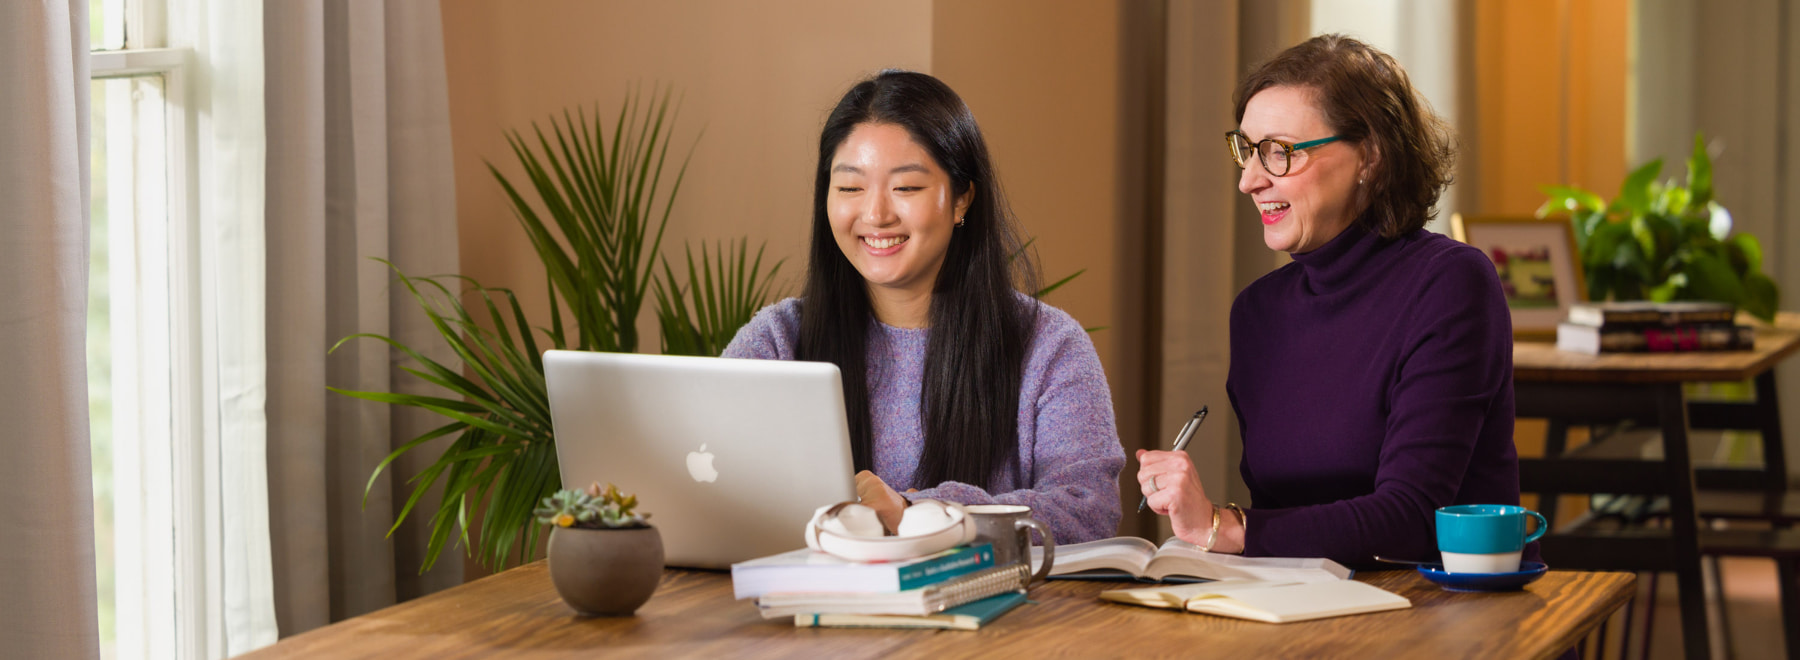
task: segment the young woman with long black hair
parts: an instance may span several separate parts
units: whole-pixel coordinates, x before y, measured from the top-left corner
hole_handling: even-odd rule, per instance
[[[802,295],[768,306],[740,331],[723,356],[832,362],[842,370],[859,494],[892,529],[909,496],[958,502],[1026,504],[1065,544],[1112,536],[1121,515],[1116,481],[1124,463],[1105,377],[1090,339],[1071,317],[1020,292],[1035,290],[1036,272],[1021,243],[972,112],[950,88],[930,75],[887,70],[852,87],[830,114],[821,135],[807,276]]]

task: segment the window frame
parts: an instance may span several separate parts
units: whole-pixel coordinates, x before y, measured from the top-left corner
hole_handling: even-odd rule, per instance
[[[108,181],[108,236],[90,238],[109,242],[113,258],[108,284],[112,318],[113,386],[114,412],[115,612],[117,658],[175,658],[219,656],[225,649],[220,610],[218,552],[208,540],[209,511],[217,511],[216,490],[207,486],[218,470],[207,449],[199,250],[197,116],[191,81],[194,50],[167,47],[169,3],[164,0],[113,0],[102,30],[122,48],[89,51],[91,82],[150,77],[161,79],[161,131],[140,123],[140,92],[121,99],[107,93],[107,124],[91,130],[108,131],[107,158],[128,157],[137,176],[129,182]],[[161,184],[142,182],[149,168],[160,169]]]

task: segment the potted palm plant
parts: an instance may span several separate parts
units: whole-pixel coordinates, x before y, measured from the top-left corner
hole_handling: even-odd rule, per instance
[[[448,422],[399,446],[375,468],[364,494],[395,459],[438,438],[454,437],[428,468],[411,480],[412,492],[396,516],[392,534],[438,483],[444,487],[430,519],[430,535],[421,571],[429,569],[452,538],[469,548],[475,560],[493,571],[534,555],[545,528],[533,516],[534,506],[561,489],[541,356],[546,348],[634,352],[640,342],[635,324],[654,281],[666,353],[715,354],[738,328],[768,301],[779,262],[764,275],[760,248],[753,263],[746,261],[747,241],[688,257],[688,281],[682,283],[664,260],[660,280],[656,274],[662,236],[689,160],[668,163],[673,116],[669,92],[647,100],[636,92],[628,94],[617,116],[609,123],[597,112],[573,111],[549,119],[549,133],[534,124],[530,140],[515,130],[507,138],[526,179],[518,186],[490,163],[489,167],[543,264],[550,297],[549,324],[532,324],[512,292],[458,276],[412,277],[395,269],[396,278],[426,314],[461,364],[442,364],[391,338],[369,333],[343,338],[383,341],[412,360],[401,369],[444,390],[442,397],[330,389],[346,396],[430,410]]]

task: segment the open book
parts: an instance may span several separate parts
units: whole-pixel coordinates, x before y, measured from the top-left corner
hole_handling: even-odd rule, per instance
[[[1407,608],[1411,606],[1409,599],[1365,583],[1346,580],[1306,583],[1285,583],[1249,580],[1227,580],[1215,582],[1105,591],[1099,596],[1105,600],[1161,608],[1176,609],[1272,623],[1282,623]]]
[[[1208,553],[1196,546],[1172,537],[1159,548],[1150,541],[1137,537],[1114,537],[1084,543],[1056,546],[1051,577],[1071,579],[1135,579],[1143,581],[1179,581],[1247,579],[1275,582],[1318,582],[1347,580],[1353,574],[1351,570],[1329,559],[1317,558],[1244,557],[1236,555]],[[1041,565],[1041,549],[1033,547],[1033,566]]]

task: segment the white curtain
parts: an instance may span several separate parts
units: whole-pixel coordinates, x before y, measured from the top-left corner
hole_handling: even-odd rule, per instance
[[[264,19],[267,118],[269,135],[267,228],[268,238],[269,472],[276,608],[281,635],[288,636],[462,582],[461,553],[448,547],[432,572],[420,576],[428,519],[438,500],[429,496],[390,539],[387,533],[411,486],[404,481],[430,462],[414,456],[396,463],[363,498],[372,470],[395,446],[445,422],[431,415],[330,394],[325,385],[356,390],[422,392],[418,380],[396,369],[401,356],[374,340],[353,340],[326,357],[327,348],[343,337],[362,332],[388,335],[447,364],[454,363],[435,331],[377,256],[393,262],[409,275],[448,274],[458,270],[451,148],[440,14],[437,2],[368,2],[345,0],[267,0]],[[450,439],[442,439],[417,453],[434,456]]]
[[[94,658],[99,654],[85,348],[88,241],[89,80],[87,0],[0,2],[0,96],[0,283],[0,361],[10,373],[0,381],[0,454],[0,539],[0,639],[7,657],[50,658]]]
[[[203,481],[203,544],[200,557],[178,556],[178,564],[205,566],[187,579],[206,585],[202,590],[177,586],[176,608],[191,607],[189,614],[178,613],[178,653],[224,658],[272,643],[276,638],[271,578],[266,462],[267,371],[263,332],[264,230],[263,168],[266,150],[263,99],[262,44],[255,27],[261,24],[262,10],[258,5],[227,0],[172,0],[168,5],[171,46],[192,48],[195,62],[192,91],[195,167],[199,280],[201,417]],[[191,538],[177,517],[177,538]]]

